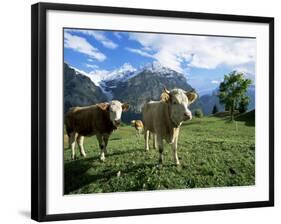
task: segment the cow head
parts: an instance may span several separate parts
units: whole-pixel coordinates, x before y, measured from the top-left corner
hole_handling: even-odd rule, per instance
[[[109,116],[110,120],[116,128],[121,124],[121,117],[123,110],[124,112],[128,111],[129,107],[129,104],[127,103],[120,103],[122,102],[115,100],[113,100],[109,103],[102,103],[98,104],[98,107],[103,110],[109,112]]]
[[[174,89],[170,91],[169,91],[165,88],[162,94],[161,95],[161,100],[168,103],[169,104],[170,112],[170,117],[173,123],[178,126],[183,121],[192,119],[192,114],[188,107],[191,104],[197,99],[198,95],[194,91],[190,91],[188,92],[181,89]]]

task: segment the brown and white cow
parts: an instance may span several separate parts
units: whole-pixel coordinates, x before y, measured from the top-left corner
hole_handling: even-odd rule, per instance
[[[161,95],[161,101],[151,101],[145,104],[142,112],[143,116],[145,139],[145,149],[149,151],[148,139],[149,141],[149,131],[156,136],[157,146],[159,153],[159,164],[162,164],[163,160],[163,140],[165,139],[168,143],[172,145],[173,154],[175,162],[178,166],[180,164],[177,153],[177,146],[180,127],[183,121],[190,120],[192,119],[192,113],[187,107],[197,99],[198,95],[194,91],[187,92],[181,89],[174,89],[170,91],[164,89],[164,91]]]
[[[77,142],[79,147],[81,156],[86,156],[83,144],[84,136],[91,136],[96,135],[99,143],[100,151],[100,158],[103,162],[105,159],[105,155],[109,137],[113,130],[117,129],[121,122],[122,111],[126,111],[129,109],[129,105],[126,103],[122,103],[116,100],[114,100],[109,103],[101,103],[94,105],[83,107],[76,107],[72,108],[66,113],[65,120],[66,130],[69,137],[69,143],[71,147],[72,153],[72,159],[75,159],[75,143]]]
[[[143,124],[141,120],[132,120],[131,123],[132,127],[134,127],[136,131],[136,136],[139,137],[143,131]]]

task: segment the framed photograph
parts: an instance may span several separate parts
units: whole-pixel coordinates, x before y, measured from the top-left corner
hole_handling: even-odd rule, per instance
[[[45,3],[32,5],[32,210],[31,215],[33,220],[44,221],[108,217],[228,209],[274,206],[274,18],[159,10]]]

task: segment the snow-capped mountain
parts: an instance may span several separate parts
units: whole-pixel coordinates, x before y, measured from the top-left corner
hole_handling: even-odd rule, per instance
[[[124,114],[123,120],[127,122],[133,119],[139,119],[141,115],[141,109],[144,104],[150,100],[158,100],[165,86],[167,89],[180,88],[188,91],[194,89],[187,82],[185,75],[166,67],[157,62],[154,62],[137,69],[129,64],[125,64],[119,68],[112,71],[94,71],[87,75],[95,85],[101,90],[107,101],[114,99],[130,103],[130,111]],[[192,105],[191,109],[200,108],[199,101]]]
[[[106,82],[114,80],[119,82],[120,81],[125,81],[130,78],[134,76],[137,72],[137,68],[136,70],[131,64],[127,63],[125,63],[119,68],[112,71],[104,70],[94,70],[88,74],[88,75],[95,84],[95,85],[99,86],[103,84],[102,82]]]
[[[140,71],[145,71],[143,70],[147,71],[160,75],[166,75],[168,74],[173,75],[178,74],[177,72],[167,67],[163,66],[160,62],[156,61],[155,61],[151,63],[149,63],[147,64],[140,69]]]
[[[116,87],[117,83],[126,81],[127,80],[138,74],[137,69],[136,69],[131,65],[129,63],[125,63],[119,68],[112,71],[102,70],[95,70],[89,73],[88,76],[94,83],[95,85],[100,87],[103,92],[106,96],[108,100],[112,100],[113,97],[111,89]]]
[[[109,72],[106,70],[94,70],[87,74],[87,75],[92,81],[95,85],[100,86],[101,82],[108,76]]]
[[[64,63],[64,112],[68,111],[69,108],[77,106],[84,106],[94,104],[100,102],[106,101],[107,99],[106,95],[104,93],[101,88],[95,85],[91,80],[84,72],[69,66],[68,64]]]
[[[141,119],[141,112],[143,105],[147,102],[151,100],[159,100],[160,96],[163,91],[164,87],[168,89],[179,88],[189,91],[193,89],[187,82],[185,75],[155,63],[144,66],[143,68],[138,70],[138,73],[126,81],[116,82],[115,87],[110,89],[115,99],[120,100],[124,102],[128,102],[130,105],[130,111],[122,115],[124,121],[129,121],[133,119]],[[192,104],[190,108],[192,110],[200,107],[199,102],[196,101],[196,103]],[[107,81],[106,84],[110,84]]]
[[[105,70],[94,70],[88,74],[88,77],[98,86],[113,88],[115,87],[114,83],[119,82],[124,82],[136,76],[142,72],[145,71],[153,73],[159,75],[166,75],[166,78],[174,77],[172,76],[179,74],[175,71],[169,68],[162,65],[159,62],[155,61],[151,63],[149,63],[139,68],[134,68],[131,64],[127,63],[123,64],[120,68],[115,69],[111,71]],[[82,73],[81,71],[78,72]]]
[[[112,100],[113,96],[114,89],[118,87],[122,83],[126,82],[144,72],[151,73],[158,76],[162,76],[168,79],[172,79],[176,76],[180,76],[183,75],[169,68],[162,65],[158,62],[154,61],[138,68],[134,68],[131,64],[127,63],[123,64],[120,68],[115,69],[111,71],[105,70],[94,70],[88,74],[86,74],[94,83],[97,86],[99,86],[106,96],[108,100]],[[81,71],[78,72],[82,73]]]
[[[128,121],[141,118],[141,110],[143,105],[150,100],[158,100],[165,86],[167,89],[180,88],[188,91],[194,88],[190,85],[189,85],[185,75],[174,70],[164,66],[157,62],[154,62],[137,69],[127,63],[119,68],[112,71],[98,70],[92,72],[88,74],[75,68],[69,66],[65,63],[64,78],[64,93],[65,109],[74,106],[88,105],[92,103],[107,101],[114,99],[130,103],[130,111],[124,114],[124,121]],[[207,94],[202,96],[191,105],[190,109],[193,111],[198,108],[202,109],[205,115],[210,115],[215,104],[220,111],[224,111],[224,105],[221,105],[217,96],[218,89],[215,89],[212,94]],[[246,93],[250,98],[249,109],[255,108],[255,86],[251,85]]]
[[[125,81],[131,78],[135,75],[137,74],[137,69],[133,67],[133,66],[128,63],[124,63],[119,69],[114,70],[110,73],[109,73],[107,77],[105,77],[103,81],[109,81],[113,80],[120,81]]]

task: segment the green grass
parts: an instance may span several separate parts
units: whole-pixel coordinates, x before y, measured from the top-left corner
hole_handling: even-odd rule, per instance
[[[144,149],[144,140],[142,135],[139,139],[135,135],[135,130],[129,126],[123,126],[112,134],[108,146],[108,154],[105,162],[99,161],[99,152],[98,143],[95,136],[85,139],[85,149],[87,154],[86,158],[78,157],[76,161],[71,161],[71,150],[65,148],[64,153],[64,178],[65,194],[73,194],[107,192],[142,191],[149,190],[174,189],[197,188],[229,186],[242,186],[255,184],[255,128],[252,126],[248,126],[241,122],[232,123],[225,119],[214,117],[206,117],[199,119],[195,119],[182,125],[179,139],[178,154],[181,164],[180,166],[175,166],[173,160],[171,146],[165,143],[164,154],[164,165],[160,170],[157,166],[158,158],[158,151],[152,148],[147,153]],[[79,152],[77,148],[77,156]],[[152,147],[152,140],[150,144]]]

